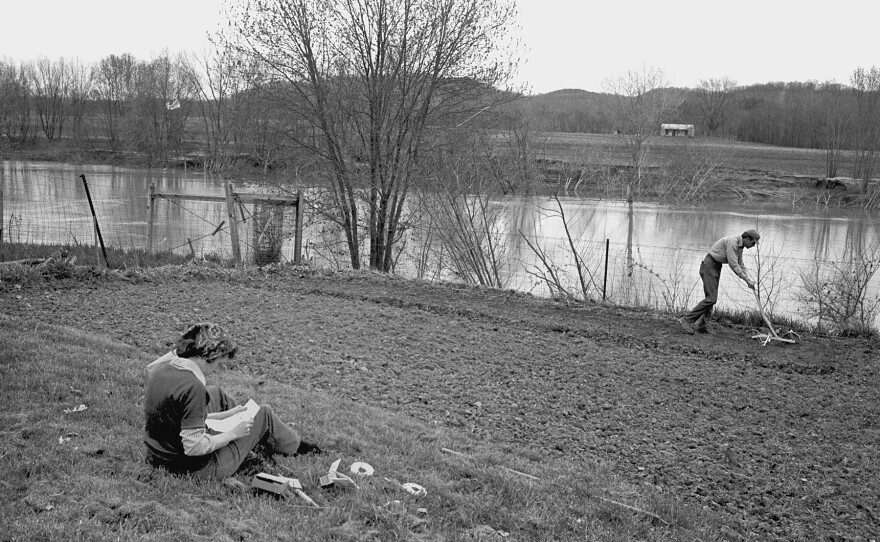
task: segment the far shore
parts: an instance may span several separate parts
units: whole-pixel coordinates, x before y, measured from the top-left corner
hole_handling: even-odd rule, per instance
[[[710,184],[696,200],[680,201],[680,191],[670,190],[664,196],[647,190],[636,200],[672,204],[735,202],[740,205],[769,204],[873,208],[875,198],[870,195],[878,190],[878,179],[872,180],[865,189],[863,182],[846,175],[846,164],[842,164],[838,177],[825,177],[825,153],[817,149],[797,149],[713,139],[654,138],[651,143],[643,165],[643,188],[657,182],[667,183],[679,176],[704,175],[706,185]],[[499,195],[559,195],[625,200],[623,178],[632,167],[626,165],[621,142],[612,135],[554,133],[541,135],[542,143],[535,152],[534,173],[539,182],[511,189],[498,189]],[[195,151],[165,160],[151,160],[144,152],[103,148],[75,148],[65,141],[39,141],[25,148],[13,149],[0,147],[0,159],[36,162],[57,162],[133,168],[170,168],[204,171],[199,160],[201,153]],[[259,183],[268,177],[274,183],[289,178],[284,168],[264,168],[240,161],[223,168],[219,174]],[[724,154],[705,171],[680,171],[673,163],[681,157],[682,149],[711,158],[717,151]],[[583,158],[590,149],[608,151],[606,159],[619,165],[606,165]],[[663,168],[662,176],[654,175]]]

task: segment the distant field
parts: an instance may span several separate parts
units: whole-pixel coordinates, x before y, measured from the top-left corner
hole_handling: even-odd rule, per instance
[[[708,154],[729,168],[766,172],[775,175],[797,175],[819,177],[825,177],[825,154],[824,150],[790,148],[720,139],[696,138],[676,138],[653,136],[647,141],[648,149],[645,165],[652,166],[662,165],[678,153],[692,151]],[[621,136],[605,134],[541,133],[536,135],[537,158],[571,162],[584,162],[592,164],[629,164],[625,143]],[[841,176],[850,175],[851,162],[845,159],[840,168]]]
[[[707,157],[724,168],[765,174],[772,177],[789,176],[826,177],[825,150],[792,148],[714,138],[682,138],[662,137],[658,135],[650,138],[646,143],[648,150],[644,165],[650,167],[664,165],[681,153],[689,152],[694,157]],[[574,166],[583,164],[600,165],[629,165],[631,161],[623,136],[611,134],[595,134],[548,132],[533,133],[532,151],[538,160],[566,162]],[[110,144],[101,140],[79,141],[67,138],[49,141],[39,138],[27,148],[31,155],[37,154],[38,159],[74,160],[83,159],[77,152],[89,148],[109,148]],[[143,165],[144,160],[133,151],[116,153],[111,157],[115,164]],[[201,150],[205,147],[197,129],[190,128],[187,132],[189,137],[185,145],[186,149]],[[838,177],[852,176],[852,160],[845,156],[839,167]],[[495,134],[495,142],[503,149],[506,145],[504,133]]]

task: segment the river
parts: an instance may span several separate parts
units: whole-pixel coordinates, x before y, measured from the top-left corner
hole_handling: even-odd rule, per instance
[[[833,277],[854,249],[862,249],[870,261],[880,258],[880,253],[871,250],[880,240],[880,217],[855,209],[806,208],[748,202],[710,206],[689,207],[583,199],[576,197],[501,197],[491,200],[498,217],[492,228],[505,287],[544,296],[550,294],[547,277],[552,268],[566,288],[578,290],[578,280],[570,245],[574,243],[593,282],[589,295],[598,301],[603,295],[617,303],[681,311],[703,297],[697,269],[709,246],[718,238],[756,227],[763,236],[757,248],[745,252],[745,265],[752,271],[760,269],[763,296],[774,314],[809,319],[803,276]],[[150,184],[159,192],[220,195],[224,193],[223,177],[176,169],[139,169],[40,162],[2,161],[1,173],[3,241],[73,244],[95,242],[93,222],[81,175],[85,175],[105,244],[125,248],[146,247]],[[200,201],[161,202],[155,204],[154,249],[185,253],[231,255],[227,210],[224,204]],[[456,280],[456,274],[445,265],[435,237],[429,236],[425,227],[417,226],[408,236],[395,270],[402,275]],[[334,228],[310,213],[307,205],[302,253],[313,265],[348,266],[347,247]],[[723,271],[719,307],[746,311],[757,306],[752,294],[730,271]],[[238,208],[244,259],[252,256],[253,225],[259,212],[251,204]],[[292,218],[286,214],[281,258],[293,259]],[[236,191],[266,192],[264,188],[235,182]],[[868,287],[869,300],[878,296],[878,278],[873,278]],[[544,265],[534,249],[543,252]],[[560,204],[567,221],[560,219]],[[426,250],[427,239],[434,245]]]

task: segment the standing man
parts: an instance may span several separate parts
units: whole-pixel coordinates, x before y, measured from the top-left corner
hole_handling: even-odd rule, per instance
[[[741,234],[725,237],[715,242],[701,264],[699,274],[703,283],[705,298],[701,301],[688,313],[678,320],[687,333],[691,334],[695,332],[708,333],[707,326],[707,321],[717,301],[720,275],[723,264],[727,263],[735,274],[745,281],[750,289],[755,290],[755,283],[747,274],[742,258],[743,248],[751,248],[758,244],[760,233],[754,229],[749,229]]]

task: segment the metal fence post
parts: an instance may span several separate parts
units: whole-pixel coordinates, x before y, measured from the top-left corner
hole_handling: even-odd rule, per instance
[[[608,272],[609,248],[610,243],[609,239],[606,239],[605,265],[604,273],[603,288],[603,295],[602,297],[603,303],[606,299],[607,278]]]
[[[86,175],[82,174],[80,176],[83,182],[93,219],[96,234],[98,238],[106,267],[109,267],[109,263],[107,257],[106,250],[100,230],[98,221],[86,179]]]

